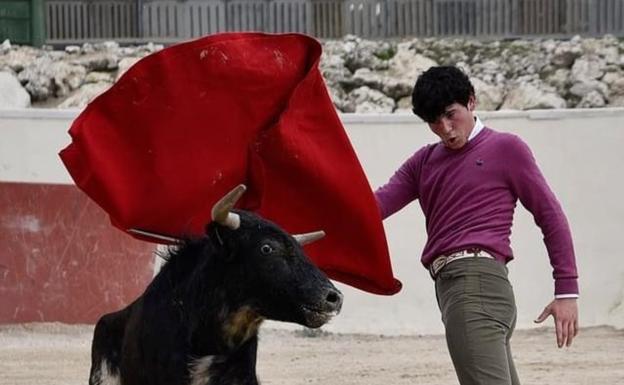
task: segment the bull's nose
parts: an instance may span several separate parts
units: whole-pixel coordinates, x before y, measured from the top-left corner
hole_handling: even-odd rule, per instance
[[[326,304],[331,310],[331,311],[335,311],[337,314],[340,310],[342,305],[343,300],[343,296],[341,292],[335,289],[329,289],[327,292],[325,300]]]

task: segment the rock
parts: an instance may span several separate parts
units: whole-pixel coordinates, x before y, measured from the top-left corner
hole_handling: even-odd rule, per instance
[[[20,48],[10,50],[4,55],[0,56],[0,67],[7,67],[16,73],[18,73],[24,69],[28,64],[33,62],[38,57],[41,55],[40,51],[34,48],[30,47],[18,47]]]
[[[58,108],[83,108],[89,103],[96,97],[107,90],[111,85],[111,83],[101,82],[99,83],[92,83],[86,84],[58,105]]]
[[[114,79],[112,74],[108,72],[89,72],[86,76],[84,80],[84,83],[97,83],[102,82],[113,83]]]
[[[341,88],[328,86],[328,90],[330,97],[333,102],[334,106],[339,110],[343,112],[350,113],[355,112],[356,108],[355,102],[347,98],[347,95]]]
[[[411,95],[406,97],[402,98],[397,102],[397,111],[400,110],[412,113],[413,108]]]
[[[558,45],[554,51],[551,59],[551,63],[556,67],[565,68],[571,68],[577,58],[581,56],[583,52],[582,48],[578,45],[571,42],[563,42]]]
[[[604,98],[598,91],[592,91],[583,96],[583,97],[580,101],[576,106],[578,108],[592,108],[603,107],[607,104]]]
[[[321,73],[325,81],[329,84],[347,84],[351,82],[352,76],[349,70],[345,67],[338,68],[330,67],[321,68]]]
[[[575,83],[570,87],[569,92],[572,95],[582,98],[588,94],[592,92],[597,92],[604,98],[608,99],[609,95],[609,89],[607,85],[599,81],[595,80],[583,80],[585,81]]]
[[[30,107],[31,103],[31,99],[29,94],[22,86],[17,78],[12,73],[6,72],[0,72],[0,109],[18,109]]]
[[[73,90],[79,87],[83,82],[86,75],[86,71],[84,67],[70,64],[63,61],[54,61],[48,55],[37,59],[22,71],[18,75],[18,79],[23,83],[30,94],[33,100],[44,100],[50,97],[62,97],[66,96]]]
[[[488,60],[481,63],[476,63],[472,66],[471,70],[474,75],[480,77],[484,75],[489,75],[493,79],[495,75],[501,72],[502,64],[496,60]]]
[[[94,48],[93,44],[89,43],[83,43],[82,47],[81,48],[82,53],[87,54],[89,54],[95,52],[95,48]]]
[[[395,103],[396,102],[379,91],[368,88],[370,87],[363,86],[354,90],[348,95],[348,99],[354,103],[355,103],[355,112],[360,113],[391,113],[395,108]]]
[[[139,50],[149,54],[162,50],[165,46],[161,44],[154,44],[153,42],[149,42],[149,43],[145,45],[139,46]]]
[[[324,48],[329,48],[323,52],[320,63],[320,70],[326,82],[333,85],[348,82],[352,75],[350,71],[346,67],[344,58],[340,55],[341,50],[339,49],[337,44],[330,44],[326,43]]]
[[[81,49],[81,47],[79,46],[73,45],[69,45],[65,47],[65,52],[69,54],[76,54],[80,53]]]
[[[603,42],[598,39],[592,38],[586,38],[581,40],[580,45],[585,55],[597,55],[601,50],[604,46]]]
[[[24,86],[30,95],[33,101],[37,101],[44,100],[50,97],[54,96],[54,88],[51,76],[49,74],[49,70],[52,65],[52,60],[49,58],[44,56],[31,63],[18,74],[18,79]]]
[[[522,83],[510,87],[510,89],[500,109],[522,110],[537,109],[542,109],[565,108],[567,104],[566,101],[554,92],[545,91],[530,83]]]
[[[583,56],[576,60],[573,65],[571,71],[571,78],[572,82],[582,81],[586,79],[598,79],[602,77],[605,73],[604,68],[606,66],[606,62],[602,59],[596,56]]]
[[[93,53],[85,54],[75,58],[71,60],[71,64],[80,66],[85,67],[87,71],[112,71],[118,69],[119,58],[117,55],[109,52],[95,52]]]
[[[353,40],[356,46],[352,49],[345,49],[344,54],[345,65],[351,72],[355,72],[358,68],[367,68],[375,70],[382,70],[388,68],[388,60],[385,58],[379,58],[376,54],[378,51],[378,47],[376,43],[372,41],[357,38]]]
[[[122,59],[121,59],[118,64],[118,71],[116,76],[116,80],[117,80],[131,67],[138,62],[141,58],[139,57],[127,57]]]
[[[624,73],[617,71],[613,71],[615,72],[608,72],[602,77],[601,81],[607,85],[610,86],[619,79],[623,77],[624,77]]]
[[[553,74],[546,78],[546,83],[556,88],[557,93],[561,95],[565,95],[570,86],[570,75],[571,71],[566,68],[558,68]]]
[[[624,107],[624,95],[620,95],[610,99],[609,104],[609,106],[614,107]]]
[[[381,90],[383,83],[383,75],[368,68],[361,68],[356,70],[351,79],[351,84],[356,88],[363,86],[366,86],[373,89]]]
[[[610,92],[611,96],[615,97],[624,96],[624,77],[619,77],[611,82],[610,87]]]
[[[398,78],[387,76],[381,79],[383,80],[381,91],[386,95],[394,100],[398,100],[411,94],[415,83],[415,78],[414,80],[404,77]]]
[[[471,78],[470,80],[474,87],[477,101],[477,109],[482,110],[496,110],[503,103],[504,97],[504,88],[491,85],[484,82],[478,78]]]
[[[0,46],[0,52],[4,53],[9,51],[11,48],[11,44],[9,39],[5,39]]]
[[[613,47],[607,47],[600,51],[599,56],[604,59],[607,65],[610,64],[619,64],[620,60],[619,48],[617,46]]]
[[[118,43],[114,41],[105,41],[98,43],[94,44],[94,49],[97,51],[117,51],[119,48],[119,43]]]
[[[396,78],[405,78],[412,82],[415,82],[418,76],[423,72],[430,68],[430,67],[438,65],[435,61],[414,51],[409,49],[405,44],[399,44],[397,52],[393,58],[389,60],[389,67],[387,73],[390,76]]]

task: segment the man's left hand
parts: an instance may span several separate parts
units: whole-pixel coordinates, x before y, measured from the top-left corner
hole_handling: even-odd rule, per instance
[[[556,332],[557,344],[559,348],[563,347],[564,345],[569,347],[572,343],[572,341],[578,332],[578,313],[577,298],[563,298],[561,299],[556,299],[546,306],[543,311],[534,322],[539,323],[543,322],[550,315],[552,315],[554,319]]]

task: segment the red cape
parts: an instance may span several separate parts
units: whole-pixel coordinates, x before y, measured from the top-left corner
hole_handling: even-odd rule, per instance
[[[307,253],[331,278],[373,293],[394,295],[402,286],[393,276],[382,222],[372,191],[331,101],[318,67],[322,47],[315,39],[299,34],[273,35],[254,33],[236,33],[215,35],[170,47],[144,58],[126,72],[113,87],[90,103],[74,122],[69,132],[74,141],[59,154],[76,184],[110,214],[112,223],[121,230],[136,228],[173,236],[202,234],[213,204],[234,186],[244,182],[249,188],[237,207],[256,212],[294,234],[323,229],[328,236],[306,247]]]

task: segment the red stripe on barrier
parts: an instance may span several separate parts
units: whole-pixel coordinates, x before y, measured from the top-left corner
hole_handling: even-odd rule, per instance
[[[0,182],[0,323],[51,321],[70,323],[94,323],[103,313],[120,309],[143,292],[153,273],[153,244],[135,240],[112,226],[106,214],[73,185],[28,184]]]

